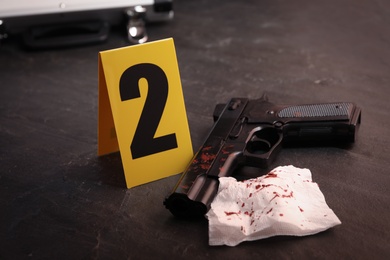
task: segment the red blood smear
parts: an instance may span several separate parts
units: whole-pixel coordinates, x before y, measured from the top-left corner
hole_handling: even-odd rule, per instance
[[[253,215],[254,211],[250,211],[252,212],[250,213],[247,211],[245,211],[244,214],[251,217]]]
[[[199,166],[204,170],[208,170],[209,168],[209,164],[200,164]]]
[[[187,190],[185,189],[189,189],[189,185],[181,185],[181,188]]]
[[[215,159],[216,155],[213,154],[203,153],[202,152],[201,157],[202,162],[208,162],[214,159]]]
[[[221,153],[222,151],[222,155],[223,153],[225,155],[230,153],[230,151],[225,149],[222,149]]]
[[[245,203],[242,203],[241,207],[244,207],[245,205]]]
[[[261,185],[256,185],[255,188],[258,189],[262,190],[262,189],[272,186],[276,186],[273,184],[263,184]],[[276,187],[281,187],[279,186],[278,186]]]
[[[207,151],[211,149],[213,147],[211,146],[207,146],[202,149],[203,151]]]
[[[298,207],[301,212],[305,212],[304,211],[302,208],[298,206]]]
[[[272,193],[276,195],[269,201],[275,200],[274,199],[277,197],[288,198],[292,198],[293,196],[293,191],[291,191],[290,194],[286,195],[285,194],[281,195],[279,193],[275,192]]]
[[[240,211],[238,212],[227,212],[225,211],[226,216],[235,215],[237,215],[241,213]]]
[[[268,173],[264,178],[276,178],[277,176],[278,175],[272,172]]]
[[[283,214],[279,214],[281,216],[285,216]]]
[[[276,195],[270,200],[270,202],[276,198],[276,197],[280,197],[280,195],[276,192],[274,192],[272,193]]]
[[[270,209],[270,210],[265,213],[268,214],[271,212],[272,212],[273,208]]]
[[[291,191],[289,195],[282,195],[282,198],[292,198],[293,196],[293,191]]]

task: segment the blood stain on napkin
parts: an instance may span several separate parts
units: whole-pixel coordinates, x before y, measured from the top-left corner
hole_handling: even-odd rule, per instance
[[[209,220],[209,245],[226,245],[233,246],[245,241],[260,239],[280,235],[290,235],[301,236],[315,234],[342,223],[327,205],[324,197],[316,183],[312,181],[310,170],[297,168],[293,166],[285,166],[276,168],[266,175],[254,179],[239,181],[231,177],[220,178],[220,184],[217,196],[211,205],[211,209],[206,215]]]

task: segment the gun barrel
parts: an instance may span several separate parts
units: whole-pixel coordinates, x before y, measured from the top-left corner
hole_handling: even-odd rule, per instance
[[[248,102],[247,98],[233,98],[230,102],[226,104],[221,114],[212,129],[202,147],[195,155],[175,187],[172,193],[165,199],[164,203],[165,207],[171,211],[177,217],[195,218],[206,214],[212,201],[216,194],[218,189],[218,179],[220,171],[226,161],[228,156],[235,151],[243,149],[245,142],[239,142],[232,144],[226,141],[231,139],[235,139],[236,136],[232,137],[232,133],[236,133],[240,126],[236,124],[241,121],[239,120]]]

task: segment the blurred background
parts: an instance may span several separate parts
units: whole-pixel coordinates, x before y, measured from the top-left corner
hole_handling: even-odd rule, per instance
[[[246,1],[218,0],[135,1],[128,7],[119,6],[119,1],[84,1],[101,6],[91,12],[78,9],[83,1],[2,1],[0,8],[0,211],[0,259],[136,259],[171,258],[202,259],[206,257],[217,259],[255,258],[386,259],[390,255],[389,216],[389,153],[390,67],[390,2],[383,0],[342,0],[318,1],[250,0]],[[283,149],[272,166],[287,165],[310,169],[329,206],[341,220],[341,225],[320,234],[306,237],[280,237],[244,243],[234,248],[208,246],[208,221],[189,222],[174,218],[162,203],[179,179],[178,175],[126,190],[119,153],[97,158],[97,60],[99,52],[170,37],[174,39],[194,151],[198,150],[212,127],[214,106],[235,97],[259,98],[265,92],[274,104],[296,104],[336,102],[353,102],[362,108],[362,122],[356,142],[350,148],[330,147],[307,147]],[[49,14],[33,15],[46,9],[40,3],[50,3]],[[159,19],[153,21],[145,18],[155,13]],[[19,8],[23,11],[19,15],[11,14]]]

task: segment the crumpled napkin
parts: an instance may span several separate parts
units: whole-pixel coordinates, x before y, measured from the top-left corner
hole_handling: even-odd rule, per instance
[[[244,241],[250,241],[280,235],[302,236],[314,234],[325,230],[342,223],[328,206],[323,195],[318,186],[312,179],[310,170],[298,168],[291,166],[282,166],[276,168],[264,176],[244,181],[238,181],[231,177],[221,177],[218,192],[206,216],[209,222],[209,245],[223,245],[234,246]]]

